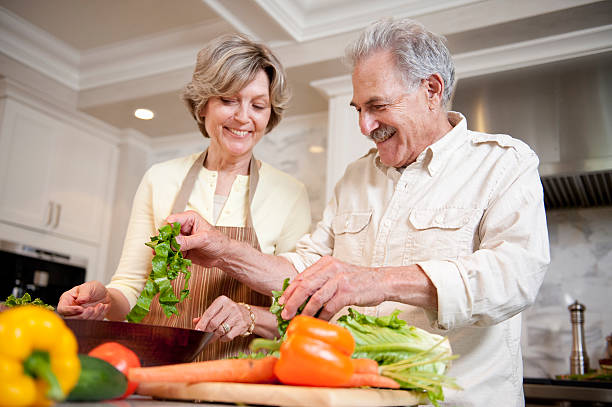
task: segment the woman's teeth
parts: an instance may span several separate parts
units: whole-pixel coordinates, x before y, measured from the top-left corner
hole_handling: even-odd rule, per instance
[[[248,131],[243,131],[231,129],[227,129],[232,133],[236,135],[236,136],[243,137],[247,136],[250,132]]]

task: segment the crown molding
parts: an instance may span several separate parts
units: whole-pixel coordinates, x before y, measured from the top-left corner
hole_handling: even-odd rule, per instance
[[[249,25],[243,22],[243,20],[236,16],[229,8],[222,4],[221,0],[201,0],[203,1],[220,16],[238,31],[248,35],[250,37],[257,41],[262,41],[259,35],[249,27]]]
[[[458,78],[465,78],[553,62],[606,52],[612,50],[612,24],[598,27],[552,36],[481,50],[459,54],[454,59]]]
[[[352,93],[352,81],[350,75],[343,75],[339,76],[333,77],[317,80],[310,82],[310,86],[314,88],[323,96],[328,99],[341,95],[344,95]]]
[[[184,69],[193,70],[197,54],[206,42],[222,34],[232,32],[232,27],[224,21],[218,20],[213,23],[209,22],[166,32],[103,47],[99,47],[85,51],[81,57],[81,79],[78,88],[85,90],[120,82],[151,76]]]
[[[19,62],[40,72],[75,91],[79,91],[149,76],[161,74],[186,68],[192,71],[197,53],[205,42],[221,34],[233,31],[231,25],[224,21],[208,22],[162,33],[80,52],[4,8],[0,7],[0,51]]]
[[[459,54],[453,56],[457,76],[459,79],[543,64],[611,51],[612,47],[612,24],[599,27],[583,30],[497,47]],[[310,82],[310,85],[326,98],[331,98],[352,93],[351,75],[344,75]]]
[[[373,2],[369,0],[354,1],[348,6],[335,7],[331,4],[325,4],[325,8],[307,10],[299,6],[295,0],[254,0],[269,15],[270,15],[297,43],[362,29],[374,20],[388,16],[409,17],[428,14],[481,2],[480,0],[439,0],[434,2],[426,1],[387,0],[383,2]]]
[[[7,78],[2,78],[0,81],[0,99],[9,99],[14,100],[31,107],[52,117],[60,121],[80,129],[88,134],[95,136],[103,140],[116,144],[120,141],[120,130],[113,126],[89,115],[85,113],[67,108],[61,103],[53,103],[53,101],[41,99],[40,94],[37,90],[20,83]]]
[[[39,28],[26,21],[4,8],[0,7],[0,51],[14,59],[45,74],[53,79],[74,90],[78,90],[79,80],[79,68],[80,56],[78,51]]]

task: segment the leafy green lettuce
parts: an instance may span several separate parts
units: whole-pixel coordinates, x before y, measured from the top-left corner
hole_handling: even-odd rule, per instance
[[[457,357],[452,355],[450,344],[446,338],[409,325],[398,317],[400,311],[396,310],[392,314],[382,317],[376,317],[364,315],[349,307],[349,314],[339,318],[337,323],[350,331],[356,341],[356,347],[352,357],[374,359],[379,363],[381,374],[397,381],[402,388],[424,391],[435,406],[439,400],[444,400],[442,387],[459,388],[452,379],[444,376],[450,361]]]
[[[7,307],[11,307],[23,305],[36,305],[54,311],[54,307],[50,305],[44,303],[40,298],[35,298],[33,301],[30,294],[26,292],[20,298],[13,295],[9,295],[3,304]]]
[[[187,269],[191,264],[191,260],[184,259],[180,250],[180,246],[175,237],[179,235],[181,226],[178,221],[171,225],[167,224],[161,227],[157,236],[151,237],[151,241],[144,244],[154,249],[155,254],[152,260],[152,270],[138,299],[136,304],[128,314],[126,318],[129,322],[140,322],[148,313],[154,297],[159,293],[158,300],[162,309],[167,317],[179,313],[176,304],[188,297],[189,293],[188,284],[191,274]],[[179,298],[174,293],[171,281],[177,278],[180,272],[185,274],[185,283]]]

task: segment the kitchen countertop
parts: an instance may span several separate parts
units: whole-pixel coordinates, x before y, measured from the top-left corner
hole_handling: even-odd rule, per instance
[[[562,380],[531,378],[524,378],[524,391],[526,400],[530,400],[567,401],[575,401],[599,403],[612,403],[612,383],[608,382],[585,382],[566,380]]]

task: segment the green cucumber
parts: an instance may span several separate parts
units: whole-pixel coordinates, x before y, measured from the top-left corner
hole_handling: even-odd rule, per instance
[[[109,363],[101,359],[82,354],[78,355],[81,365],[81,372],[76,386],[70,393],[66,400],[71,401],[98,401],[114,399],[123,395],[127,388],[127,380],[126,376]]]

